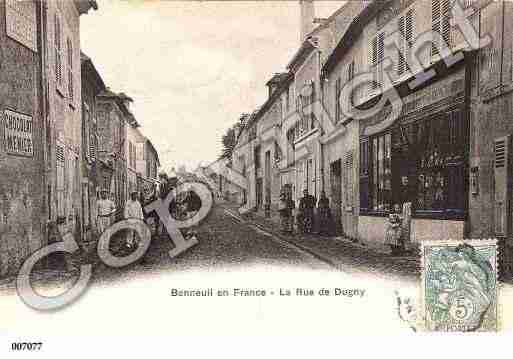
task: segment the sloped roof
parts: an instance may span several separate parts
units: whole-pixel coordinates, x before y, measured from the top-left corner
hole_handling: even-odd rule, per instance
[[[84,52],[80,51],[80,58],[81,62],[82,72],[87,72],[91,73],[98,86],[102,91],[106,89],[106,86],[101,76],[97,70],[91,58],[87,56]]]

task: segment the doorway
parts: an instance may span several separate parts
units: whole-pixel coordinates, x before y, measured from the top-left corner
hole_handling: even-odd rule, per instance
[[[330,164],[330,173],[331,195],[331,207],[335,224],[335,230],[337,236],[343,233],[341,218],[341,180],[342,182],[341,173],[341,159],[335,161]]]

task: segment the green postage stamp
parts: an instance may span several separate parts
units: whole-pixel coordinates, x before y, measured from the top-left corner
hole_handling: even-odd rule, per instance
[[[425,329],[429,331],[496,331],[498,327],[497,284],[497,244],[495,240],[467,240],[465,241],[449,241],[423,242],[422,247],[422,292],[423,314]]]

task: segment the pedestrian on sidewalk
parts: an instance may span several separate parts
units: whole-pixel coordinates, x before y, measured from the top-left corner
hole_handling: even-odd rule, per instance
[[[311,233],[313,228],[314,216],[314,211],[316,203],[316,198],[308,193],[308,188],[303,191],[304,196],[300,199],[299,208],[298,224],[300,227],[303,233]]]
[[[402,234],[403,230],[402,227],[402,223],[401,208],[399,204],[394,204],[394,213],[389,214],[388,224],[385,235],[385,244],[390,246],[392,256],[398,256],[404,254],[404,243]]]
[[[331,234],[332,216],[330,207],[329,200],[326,196],[325,191],[323,190],[319,199],[317,207],[318,211],[319,225],[319,234],[323,236],[327,236]]]
[[[131,191],[130,195],[130,199],[127,201],[124,212],[124,219],[135,219],[144,220],[144,217],[141,205],[137,199],[138,195],[138,191]],[[135,231],[129,229],[128,231],[127,229],[126,245],[129,249],[135,246],[135,235],[136,237]]]
[[[100,235],[111,225],[112,221],[112,217],[116,210],[116,207],[113,201],[107,197],[108,191],[107,189],[102,189],[100,195],[100,200],[97,201],[97,224],[98,234]]]
[[[283,188],[280,194],[279,210],[281,222],[281,229],[282,233],[291,234],[293,233],[293,210],[295,207],[294,201],[292,199],[290,194]]]

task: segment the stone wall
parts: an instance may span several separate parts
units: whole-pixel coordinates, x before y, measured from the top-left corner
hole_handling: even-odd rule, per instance
[[[38,95],[40,87],[40,70],[38,54],[8,37],[6,33],[6,21],[4,1],[0,1],[0,277],[16,273],[22,262],[29,254],[42,246],[44,223],[47,213],[44,203],[44,178],[42,135],[43,131],[38,100]],[[7,153],[4,138],[4,113],[6,109],[32,116],[32,124],[33,156],[25,157]]]

